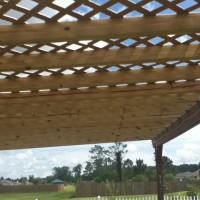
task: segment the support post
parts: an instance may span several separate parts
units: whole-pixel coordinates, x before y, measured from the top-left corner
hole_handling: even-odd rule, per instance
[[[155,152],[156,168],[157,184],[157,190],[158,200],[164,200],[164,194],[163,181],[162,166],[162,153],[163,145],[158,145],[160,146],[155,146]]]

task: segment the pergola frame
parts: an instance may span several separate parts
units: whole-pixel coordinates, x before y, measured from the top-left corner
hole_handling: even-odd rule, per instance
[[[184,0],[171,1],[153,0],[136,1],[124,0],[110,0],[102,3],[92,0],[63,2],[50,0],[35,0],[27,1],[14,0],[10,1],[0,1],[0,124],[0,150],[24,148],[82,144],[151,139],[155,150],[158,190],[158,200],[163,200],[162,149],[165,143],[183,133],[199,123],[200,108],[198,99],[200,90],[200,1],[196,0],[190,5]]]

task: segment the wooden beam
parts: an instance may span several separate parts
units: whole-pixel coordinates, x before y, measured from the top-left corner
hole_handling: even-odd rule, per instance
[[[181,15],[148,17],[143,17],[127,19],[96,20],[86,21],[71,22],[57,23],[51,23],[24,25],[4,26],[0,26],[1,31],[0,34],[0,45],[14,45],[36,43],[59,42],[63,41],[72,42],[82,40],[104,40],[112,38],[129,38],[145,36],[160,36],[170,34],[187,34],[199,32],[200,28],[200,15],[198,12],[197,14]]]
[[[120,97],[127,98],[132,98],[149,97],[147,98],[154,96],[161,97],[159,96],[166,97],[172,97],[177,96],[181,99],[192,101],[192,100],[196,101],[197,96],[199,96],[200,88],[200,81],[189,81],[185,82],[170,83],[160,84],[135,85],[120,87],[96,88],[92,88],[80,90],[74,90],[52,91],[38,92],[18,93],[0,93],[0,105],[15,104],[23,104],[27,102],[29,103],[40,102],[49,102],[50,98],[52,102],[59,101],[59,102],[66,101],[74,101],[72,102],[83,100],[111,99],[122,98]]]
[[[189,130],[200,123],[200,101],[197,101],[197,103],[187,110],[179,117],[168,126],[165,128],[153,138],[152,142],[153,142],[154,147],[164,144],[169,141],[175,138]]]
[[[156,145],[155,152],[156,168],[157,186],[157,192],[158,200],[164,200],[164,193],[163,180],[162,165],[162,154],[163,146],[161,145],[157,146]]]
[[[153,83],[157,81],[171,81],[192,79],[193,80],[200,78],[200,65],[195,66],[179,67],[172,68],[166,68],[146,70],[147,69],[139,70],[121,71],[113,72],[91,73],[82,74],[62,75],[43,77],[25,78],[7,79],[0,79],[0,91],[16,91],[31,90],[50,89],[69,88],[90,87],[94,87],[102,85],[109,85],[126,84],[143,83],[141,82]]]
[[[80,66],[93,66],[104,65],[127,64],[136,64],[146,62],[164,62],[172,60],[176,60],[185,61],[192,59],[200,59],[200,45],[196,44],[187,45],[181,44],[182,45],[166,46],[159,46],[140,48],[129,48],[110,50],[104,50],[89,51],[77,52],[59,53],[53,54],[55,53],[38,54],[24,55],[2,56],[0,59],[0,71],[20,71],[34,69],[44,70],[54,68],[58,68],[62,67],[69,68]]]

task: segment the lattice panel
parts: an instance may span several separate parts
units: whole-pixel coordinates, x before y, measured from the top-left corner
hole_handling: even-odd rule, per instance
[[[189,61],[183,61],[185,62],[179,61],[171,61],[164,63],[158,63],[154,62],[150,63],[144,63],[136,65],[130,64],[125,64],[111,65],[101,66],[81,67],[74,67],[70,69],[63,68],[49,69],[44,71],[42,70],[28,70],[20,72],[8,71],[4,72],[0,72],[0,79],[9,79],[18,78],[31,77],[44,76],[65,75],[77,74],[86,73],[90,73],[109,72],[134,70],[138,70],[145,69],[147,70],[159,68],[170,68],[172,69],[176,67],[184,67],[186,66],[191,67],[196,66],[200,64],[200,60],[191,60]]]
[[[114,39],[95,41],[77,41],[76,43],[62,42],[43,44],[45,45],[37,44],[25,44],[18,46],[0,46],[0,56],[5,55],[29,54],[44,53],[69,52],[74,51],[89,51],[101,49],[108,49],[131,48],[141,47],[160,46],[170,45],[185,44],[199,44],[200,42],[200,33],[195,33],[197,34],[179,35],[171,35],[151,37],[140,37],[136,38],[118,39]]]
[[[152,0],[109,0],[70,0],[66,1],[58,0],[47,0],[43,1],[39,0],[9,0],[5,1],[0,1],[0,22],[4,24],[13,24],[36,23],[45,23],[66,21],[87,20],[105,19],[116,18],[130,17],[141,16],[150,16],[166,14],[185,14],[193,12],[196,12],[200,10],[200,0]]]
[[[16,26],[22,24],[45,23],[51,23],[69,21],[121,18],[162,15],[165,14],[185,14],[197,12],[200,12],[200,1],[198,0],[141,0],[101,0],[70,0],[66,1],[62,0],[47,0],[43,1],[39,0],[12,0],[8,1],[0,1],[0,25],[12,25]],[[179,34],[151,37],[123,38],[113,38],[106,40],[90,40],[78,41],[71,43],[67,41],[41,44],[22,44],[17,46],[5,45],[0,45],[0,56],[39,54],[51,53],[68,52],[97,51],[101,49],[109,50],[112,49],[135,48],[140,48],[171,45],[172,46],[183,44],[188,45],[193,44],[198,45],[200,42],[200,33],[194,33],[192,34]],[[50,76],[65,76],[70,75],[90,73],[99,73],[110,72],[129,70],[137,70],[161,68],[169,68],[172,70],[175,68],[185,66],[192,67],[200,64],[200,60],[189,60],[185,61],[177,60],[170,60],[169,62],[161,63],[154,62],[148,63],[127,64],[119,63],[118,65],[88,66],[79,66],[71,68],[58,66],[54,69],[39,70],[13,71],[0,71],[0,80],[16,80],[22,78],[30,79],[33,77]],[[166,81],[162,82],[152,82],[136,83],[134,81],[132,85],[143,84],[158,84],[169,83]],[[177,79],[172,81],[173,82],[197,81],[200,79],[184,80],[179,80],[177,75]],[[94,87],[118,87],[118,85],[105,85],[103,83]],[[62,89],[81,89],[79,88],[57,88],[57,90]],[[119,84],[126,86],[132,84],[123,83],[119,82]],[[51,90],[51,88],[41,88],[45,90]],[[5,91],[9,93],[13,91]]]

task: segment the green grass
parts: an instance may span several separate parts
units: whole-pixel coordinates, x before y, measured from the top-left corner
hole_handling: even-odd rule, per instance
[[[69,199],[75,197],[75,188],[72,186],[67,186],[64,191],[58,192],[47,192],[29,193],[20,193],[0,194],[0,200],[35,200],[37,198],[39,200],[64,200]]]
[[[0,200],[35,200],[36,198],[39,200],[80,200],[93,199],[91,198],[75,198],[75,190],[74,186],[67,186],[64,191],[58,192],[49,192],[31,193],[26,193],[8,194],[0,194]],[[150,196],[156,196],[154,195],[137,195],[133,196],[120,196],[120,198],[125,199],[126,199]],[[174,195],[176,196],[179,195],[184,196],[185,194],[185,192],[177,192],[179,193],[176,193],[166,194],[170,196]]]
[[[1,194],[0,196],[0,200],[35,200],[37,198],[39,200],[62,200],[69,199],[69,197],[67,197],[67,193],[65,192],[51,192],[49,193],[28,193],[12,194]]]

